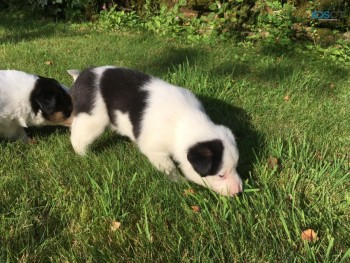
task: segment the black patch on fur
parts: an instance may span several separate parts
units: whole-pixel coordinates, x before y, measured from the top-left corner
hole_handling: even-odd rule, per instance
[[[203,177],[210,175],[215,175],[219,170],[221,168],[223,151],[223,145],[221,140],[212,140],[198,143],[193,146],[188,150],[187,157],[188,160],[191,164],[195,171]]]
[[[118,110],[124,113],[128,113],[131,122],[133,126],[133,133],[136,139],[140,135],[142,118],[144,110],[146,106],[146,101],[149,93],[141,89],[151,78],[150,76],[130,69],[122,68],[110,68],[103,72],[100,82],[100,87],[102,95],[107,106],[107,110],[111,121],[116,126],[116,120],[115,111]]]
[[[95,85],[96,77],[95,73],[91,69],[87,69],[80,73],[78,77],[75,81],[71,90],[71,94],[74,102],[74,110],[76,114],[81,113],[86,113],[91,114],[92,111],[97,89]]]
[[[66,118],[69,118],[72,112],[72,101],[70,96],[55,79],[38,76],[39,77],[36,81],[33,89],[30,95],[30,101],[33,112],[37,114],[39,110],[41,110],[44,118],[48,120],[50,115],[56,112],[62,112]]]

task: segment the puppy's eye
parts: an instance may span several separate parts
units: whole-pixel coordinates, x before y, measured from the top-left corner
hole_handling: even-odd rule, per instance
[[[224,178],[224,175],[222,174],[223,175],[219,174],[220,179],[221,178]]]

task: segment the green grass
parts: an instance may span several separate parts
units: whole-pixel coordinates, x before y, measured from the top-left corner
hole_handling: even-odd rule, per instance
[[[323,59],[311,51],[297,50],[283,54],[246,44],[230,42],[215,43],[211,46],[184,43],[181,39],[168,39],[141,33],[99,32],[80,26],[56,24],[45,21],[29,21],[1,13],[0,19],[0,67],[22,70],[55,78],[69,86],[72,81],[65,70],[96,65],[116,64],[141,70],[192,90],[200,97],[213,120],[229,126],[236,135],[240,153],[239,171],[244,179],[246,192],[235,198],[221,197],[204,188],[185,182],[173,182],[154,168],[131,142],[108,131],[93,146],[85,158],[75,155],[69,143],[69,130],[62,128],[31,128],[28,133],[36,140],[34,144],[0,141],[0,262],[252,262],[350,262],[350,108],[350,67]],[[301,231],[311,228],[318,233],[318,240],[311,242],[301,240]],[[274,167],[268,165],[270,157],[276,157],[280,163]],[[111,226],[116,221],[121,223],[120,229],[112,231]],[[195,194],[183,195],[184,190],[194,188]],[[192,211],[193,204],[201,207],[198,213]]]

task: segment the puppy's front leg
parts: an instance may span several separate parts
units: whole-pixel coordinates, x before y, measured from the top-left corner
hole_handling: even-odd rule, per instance
[[[152,164],[159,170],[165,173],[171,180],[175,181],[179,179],[180,177],[177,171],[176,167],[174,163],[169,156],[161,154],[156,154],[152,153],[154,154],[146,154],[146,155]]]
[[[108,115],[102,115],[100,116],[96,115],[92,115],[84,113],[81,113],[73,119],[71,130],[71,143],[73,147],[75,152],[81,155],[85,155],[88,146],[98,137],[102,134],[106,127],[109,121],[108,119]]]
[[[20,130],[19,128],[16,134],[17,137],[16,138],[22,141],[27,143],[27,142],[31,141],[30,140],[25,131],[21,126]]]
[[[29,138],[26,133],[23,127],[15,125],[11,125],[11,126],[6,127],[6,129],[2,131],[4,137],[10,140],[17,141],[15,140],[20,140],[24,142],[29,142]]]

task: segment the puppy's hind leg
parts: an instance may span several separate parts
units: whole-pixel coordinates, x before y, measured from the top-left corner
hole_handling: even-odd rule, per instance
[[[88,146],[99,136],[102,134],[106,127],[109,123],[109,119],[107,113],[106,115],[102,114],[102,116],[98,115],[92,115],[85,113],[81,113],[74,117],[71,127],[71,143],[73,147],[75,152],[81,155],[84,155]]]

